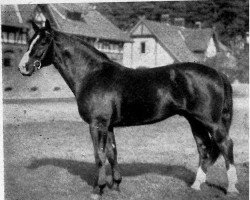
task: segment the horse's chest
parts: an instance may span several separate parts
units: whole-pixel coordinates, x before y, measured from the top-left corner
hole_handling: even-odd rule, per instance
[[[109,118],[111,117],[114,109],[114,105],[117,98],[117,96],[116,92],[111,92],[94,90],[93,91],[79,98],[78,103],[79,112],[82,118],[87,122],[94,118],[102,116],[102,117]]]

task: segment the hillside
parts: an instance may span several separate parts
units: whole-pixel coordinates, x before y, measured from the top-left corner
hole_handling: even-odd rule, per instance
[[[133,27],[138,20],[140,16],[145,16],[149,19],[159,21],[161,21],[163,15],[169,14],[171,23],[176,18],[182,17],[185,18],[186,27],[194,27],[196,22],[198,21],[202,22],[202,27],[211,27],[215,26],[223,43],[229,46],[229,41],[234,39],[238,35],[245,37],[249,27],[249,2],[246,0],[238,0],[232,1],[222,0],[220,1],[212,0],[208,1],[164,2],[155,1],[153,2],[120,2],[98,3],[96,4],[97,10],[107,17],[107,18],[121,29],[127,31]]]

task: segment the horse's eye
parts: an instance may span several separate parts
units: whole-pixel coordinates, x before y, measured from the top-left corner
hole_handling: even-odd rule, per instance
[[[49,38],[45,38],[41,40],[41,44],[44,45],[48,43],[49,43]]]

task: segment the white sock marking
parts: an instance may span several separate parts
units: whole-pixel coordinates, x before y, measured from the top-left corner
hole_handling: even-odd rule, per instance
[[[195,181],[191,187],[194,188],[192,189],[200,190],[200,185],[206,181],[206,175],[201,168],[200,166],[197,171],[196,177]]]
[[[235,186],[235,185],[238,181],[236,170],[235,166],[230,164],[229,167],[228,172],[227,170],[228,182],[228,192],[234,192],[238,193],[238,191]]]

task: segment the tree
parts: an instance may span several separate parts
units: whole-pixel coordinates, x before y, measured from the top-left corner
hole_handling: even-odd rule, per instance
[[[116,25],[123,30],[126,31],[130,30],[138,21],[140,16],[144,16],[148,19],[160,21],[162,14],[169,14],[171,18],[180,17],[185,18],[187,27],[194,27],[196,21],[201,21],[204,27],[211,27],[215,26],[218,33],[223,43],[229,46],[230,41],[235,39],[239,34],[244,39],[249,28],[249,4],[248,0],[236,0],[232,1],[224,0],[209,0],[207,1],[179,1],[170,2],[158,1],[150,2],[123,2],[97,3],[96,5],[98,10]]]
[[[249,18],[248,14],[249,10],[249,4],[247,0],[228,1],[226,0],[215,0],[213,1],[215,12],[215,16],[214,23],[216,24],[217,30],[222,39],[225,44],[229,46],[230,41],[235,39],[239,35],[245,38],[246,34],[247,31],[248,33],[249,25],[248,27],[249,22]]]

